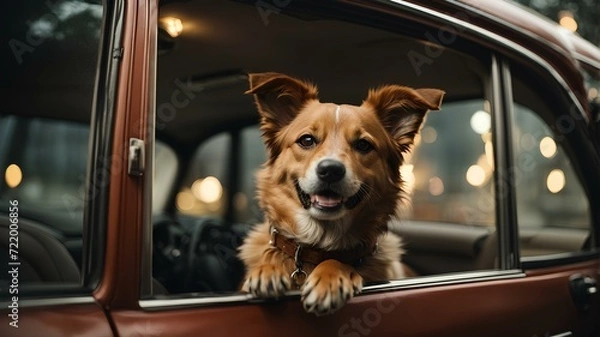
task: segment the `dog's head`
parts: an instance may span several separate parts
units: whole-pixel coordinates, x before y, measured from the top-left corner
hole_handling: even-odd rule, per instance
[[[278,73],[250,74],[250,89],[246,92],[254,95],[261,117],[261,128],[268,151],[268,161],[258,175],[259,199],[268,219],[282,226],[295,235],[299,235],[311,244],[317,244],[331,232],[343,235],[352,227],[355,235],[360,232],[384,230],[389,217],[394,213],[400,195],[402,181],[399,170],[405,153],[410,149],[428,110],[439,109],[444,92],[436,89],[413,89],[396,85],[383,86],[370,92],[361,106],[319,103],[316,86]]]

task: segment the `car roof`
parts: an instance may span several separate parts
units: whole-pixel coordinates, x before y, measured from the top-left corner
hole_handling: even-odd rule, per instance
[[[486,13],[489,17],[500,25],[512,30],[513,34],[530,36],[552,48],[558,49],[567,56],[571,56],[573,59],[587,63],[597,68],[600,68],[600,49],[577,34],[572,32],[561,26],[557,23],[531,9],[514,2],[505,0],[501,1],[460,0],[461,3],[470,7],[474,10],[478,10]]]
[[[600,49],[577,34],[568,30],[557,23],[526,7],[509,0],[496,1],[480,0],[448,0],[444,1],[418,2],[421,4],[438,11],[456,15],[462,11],[468,12],[473,23],[490,31],[507,38],[541,57],[560,73],[569,86],[573,90],[584,107],[587,107],[587,97],[580,69],[585,69],[590,75],[596,78],[600,76]]]

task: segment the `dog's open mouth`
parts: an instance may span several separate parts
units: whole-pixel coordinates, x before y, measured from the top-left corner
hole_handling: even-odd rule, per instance
[[[365,195],[363,187],[361,187],[357,193],[350,197],[345,198],[333,191],[328,189],[321,191],[311,195],[303,191],[296,179],[295,183],[295,187],[299,198],[304,208],[307,209],[313,207],[322,211],[329,212],[334,212],[339,210],[343,207],[348,209],[352,209],[358,205]]]

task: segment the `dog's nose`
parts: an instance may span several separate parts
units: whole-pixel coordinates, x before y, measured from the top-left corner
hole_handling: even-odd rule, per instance
[[[316,170],[317,176],[322,180],[329,183],[336,182],[340,180],[345,176],[346,170],[344,164],[336,160],[328,159],[324,159],[317,165]]]

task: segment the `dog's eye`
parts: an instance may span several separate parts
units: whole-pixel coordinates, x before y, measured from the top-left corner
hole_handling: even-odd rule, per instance
[[[311,148],[317,144],[316,140],[313,136],[309,135],[302,135],[297,141],[298,144],[303,148]]]
[[[368,153],[372,151],[373,150],[373,146],[368,140],[364,139],[358,139],[354,144],[354,148],[358,151],[362,153]]]

